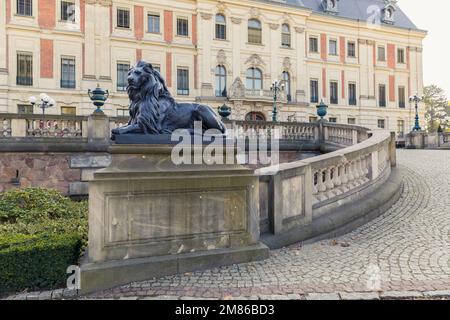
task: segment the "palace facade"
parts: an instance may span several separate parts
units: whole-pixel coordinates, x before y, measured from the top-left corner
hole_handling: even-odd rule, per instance
[[[176,99],[180,101],[198,101],[216,107],[226,104],[232,108],[231,119],[271,120],[273,105],[272,83],[276,78],[283,84],[284,92],[280,95],[278,121],[316,121],[316,104],[322,100],[329,105],[328,121],[388,129],[402,135],[410,131],[414,120],[414,106],[409,103],[409,96],[423,89],[422,44],[426,32],[417,28],[392,0],[252,0],[246,1],[176,0],[1,0],[0,5],[0,113],[40,113],[39,109],[28,104],[29,97],[44,92],[53,97],[57,104],[46,112],[52,114],[84,115],[92,113],[93,107],[86,91],[99,85],[111,93],[104,112],[111,116],[127,115],[126,73],[137,60],[144,59],[160,71]],[[421,120],[425,110],[420,106]]]

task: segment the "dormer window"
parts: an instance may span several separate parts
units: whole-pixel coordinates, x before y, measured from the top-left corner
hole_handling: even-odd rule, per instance
[[[393,24],[395,21],[395,15],[396,7],[395,5],[396,1],[394,0],[386,0],[385,2],[387,3],[383,10],[383,21],[384,23]]]
[[[322,3],[322,5],[324,12],[332,14],[337,14],[338,12],[338,1],[340,0],[323,0]]]

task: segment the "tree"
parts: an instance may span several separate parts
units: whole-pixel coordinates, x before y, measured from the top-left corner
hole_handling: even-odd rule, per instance
[[[432,85],[424,87],[424,102],[426,109],[425,118],[426,124],[426,128],[429,132],[433,132],[437,131],[438,127],[446,128],[449,124],[449,118],[447,113],[448,105],[448,101],[445,93],[443,89],[435,85]]]

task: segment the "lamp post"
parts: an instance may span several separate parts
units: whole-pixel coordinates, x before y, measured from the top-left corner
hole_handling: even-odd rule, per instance
[[[94,114],[103,114],[103,112],[101,109],[102,105],[103,107],[105,103],[109,96],[109,91],[107,90],[103,90],[97,83],[97,88],[93,90],[88,89],[88,94],[90,98],[93,103],[97,108],[94,112]]]
[[[29,99],[29,101],[33,107],[36,105],[40,108],[42,109],[42,126],[41,124],[42,129],[44,129],[45,117],[45,110],[55,105],[55,101],[45,93],[41,93],[40,96],[40,101],[38,102],[36,97],[32,96]]]
[[[284,92],[285,84],[281,82],[280,82],[277,80],[275,80],[272,84],[271,88],[270,89],[273,93],[274,104],[273,107],[272,116],[272,120],[273,122],[277,122],[277,113],[278,115],[277,106],[277,101],[279,93],[281,93],[283,90]]]
[[[419,121],[418,106],[419,102],[420,102],[424,99],[423,95],[422,97],[419,97],[417,93],[415,95],[410,97],[410,102],[415,104],[415,126],[413,127],[413,131],[421,131],[421,129]]]

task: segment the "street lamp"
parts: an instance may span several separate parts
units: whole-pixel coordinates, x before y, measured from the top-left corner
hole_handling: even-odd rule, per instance
[[[421,131],[421,129],[419,121],[418,106],[419,102],[423,101],[424,97],[419,97],[417,93],[415,95],[410,97],[410,103],[414,103],[415,105],[415,114],[416,112],[415,119],[415,126],[413,127],[413,131]]]
[[[270,89],[273,93],[274,104],[273,107],[272,116],[272,120],[273,122],[277,122],[277,112],[278,114],[277,107],[277,99],[280,92],[284,91],[285,85],[283,82],[278,82],[280,81],[276,80],[272,83],[272,85]]]
[[[38,102],[36,97],[32,96],[29,99],[29,101],[33,107],[36,105],[40,108],[42,109],[42,129],[44,129],[45,117],[45,110],[55,105],[55,101],[51,97],[44,93],[40,93],[40,101]]]

